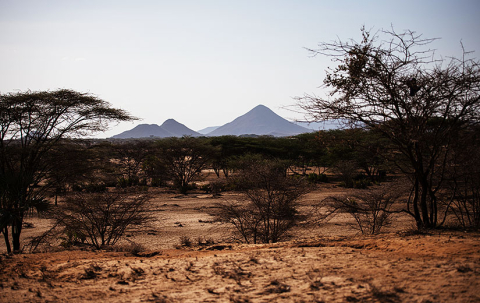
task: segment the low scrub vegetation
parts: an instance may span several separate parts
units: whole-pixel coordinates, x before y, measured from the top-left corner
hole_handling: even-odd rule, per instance
[[[379,156],[372,162],[356,151],[377,143],[376,137],[365,131],[343,131],[335,130],[289,138],[245,138],[235,137],[213,138],[188,138],[162,141],[145,140],[140,144],[134,144],[129,141],[64,141],[61,149],[65,153],[72,149],[75,155],[82,154],[83,168],[71,171],[76,177],[54,171],[44,173],[44,182],[36,185],[38,197],[31,197],[31,211],[51,208],[45,215],[56,220],[55,231],[63,230],[54,237],[46,235],[34,239],[30,247],[38,247],[41,243],[61,238],[63,246],[83,245],[97,248],[114,245],[131,228],[148,222],[148,188],[161,186],[183,194],[201,191],[219,199],[219,212],[215,214],[217,221],[232,225],[237,239],[247,243],[267,243],[280,241],[288,237],[290,231],[300,222],[320,222],[339,213],[348,214],[356,224],[350,225],[363,234],[378,234],[395,219],[395,213],[400,212],[415,215],[415,179],[391,163],[392,152],[386,149],[382,163]],[[468,157],[465,152],[474,150],[477,143],[472,130],[464,134],[474,146],[459,148],[452,161],[453,165],[441,172],[444,179],[441,187],[437,188],[439,226],[449,225],[469,229],[478,229],[480,225],[478,190],[480,186],[476,170],[478,157]],[[344,187],[344,193],[319,202],[315,211],[299,212],[298,203],[304,194],[324,183]],[[221,200],[227,191],[241,192],[241,199]],[[59,162],[66,170],[69,158],[75,166],[76,160],[72,155]],[[386,187],[401,179],[405,180],[401,189]],[[207,182],[203,182],[209,168],[214,173]],[[169,145],[173,144],[170,156],[162,158]],[[339,142],[350,142],[351,148],[339,147]],[[135,159],[135,148],[144,149]],[[310,149],[317,144],[317,151],[313,154]],[[310,148],[302,152],[302,143]],[[51,195],[56,205],[49,205]],[[130,152],[119,152],[125,146]],[[4,208],[2,218],[8,218]],[[250,149],[256,153],[244,153]],[[128,160],[119,158],[128,155]],[[57,150],[51,157],[58,156]]]
[[[62,238],[62,246],[83,245],[99,248],[115,244],[131,228],[148,222],[148,196],[145,191],[150,187],[168,187],[183,194],[200,190],[219,199],[228,191],[236,191],[242,194],[242,199],[219,202],[219,212],[215,214],[218,220],[232,226],[238,239],[247,243],[265,243],[282,241],[299,222],[314,222],[339,213],[348,214],[356,222],[351,226],[365,234],[378,234],[395,219],[394,214],[400,212],[415,215],[415,179],[395,166],[389,166],[392,153],[386,149],[371,162],[357,151],[378,143],[376,137],[365,131],[343,131],[335,130],[289,138],[273,138],[269,137],[251,138],[230,137],[208,138],[189,138],[170,140],[143,140],[141,144],[128,141],[63,141],[61,150],[65,153],[73,152],[72,157],[65,157],[59,164],[66,169],[72,165],[66,163],[71,160],[73,165],[78,165],[76,157],[82,154],[83,168],[72,170],[76,177],[56,171],[46,172],[42,183],[37,185],[36,197],[31,198],[31,210],[49,208],[48,196],[52,196],[57,206],[51,205],[48,215],[56,220],[55,231],[62,229],[62,234],[55,237],[44,236],[35,238],[30,246],[37,247],[44,241]],[[480,186],[476,170],[478,157],[466,155],[467,151],[475,150],[478,142],[472,129],[464,134],[472,146],[459,146],[450,166],[441,172],[444,179],[437,195],[438,214],[442,215],[439,226],[448,224],[466,229],[478,229],[480,225],[478,190]],[[316,211],[304,214],[299,211],[298,202],[305,193],[323,183],[329,183],[345,187],[343,195],[333,196],[319,203]],[[401,189],[386,186],[401,179],[405,180]],[[208,168],[216,174],[206,182],[202,182]],[[60,154],[56,151],[50,155],[53,161]],[[169,149],[171,143],[171,156],[162,158]],[[349,144],[340,148],[338,141]],[[2,219],[9,213],[4,209]],[[316,152],[312,153],[311,148],[316,145]],[[256,153],[244,153],[250,149]],[[43,201],[42,206],[34,201]],[[306,145],[310,149],[302,151]]]
[[[69,195],[65,201],[58,207],[50,210],[49,217],[54,219],[54,223],[52,228],[42,235],[33,239],[31,247],[34,251],[39,245],[51,244],[59,238],[61,241],[60,245],[66,248],[78,245],[90,246],[99,249],[114,245],[128,232],[132,233],[145,228],[147,224],[153,220],[151,216],[148,203],[150,196],[146,193],[142,191],[134,191],[114,190],[116,191],[97,193],[79,192]]]
[[[331,196],[327,198],[321,203],[324,207],[329,208],[329,213],[341,212],[346,213],[354,219],[355,223],[350,226],[357,229],[363,234],[368,234],[372,235],[380,233],[382,228],[391,224],[392,216],[396,211],[392,207],[398,205],[405,192],[400,189],[398,184],[386,184],[365,190],[356,190],[348,194],[343,194],[339,196]]]
[[[247,243],[263,243],[278,242],[296,223],[299,219],[299,214],[297,208],[297,200],[308,191],[309,187],[305,179],[292,177],[286,174],[286,166],[282,161],[264,159],[257,157],[247,156],[238,160],[239,172],[229,179],[243,195],[246,201],[241,201],[219,204],[220,212],[216,215],[219,221],[226,222],[233,225],[240,236]]]

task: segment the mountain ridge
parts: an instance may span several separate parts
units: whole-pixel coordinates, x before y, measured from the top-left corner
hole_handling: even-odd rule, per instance
[[[296,124],[281,117],[265,106],[260,104],[255,107],[251,110],[228,123],[218,127],[209,127],[197,132],[178,122],[173,119],[167,119],[162,125],[152,124],[140,124],[132,129],[111,137],[115,139],[144,138],[151,137],[164,138],[168,137],[199,136],[214,136],[233,135],[237,136],[246,135],[266,135],[278,137],[297,135],[303,133],[313,132],[313,130]]]
[[[117,139],[144,138],[152,137],[157,138],[179,137],[188,136],[193,136],[193,137],[201,135],[182,124],[173,119],[168,119],[160,126],[156,124],[140,124],[130,130],[125,131],[119,134],[113,136],[110,138]]]

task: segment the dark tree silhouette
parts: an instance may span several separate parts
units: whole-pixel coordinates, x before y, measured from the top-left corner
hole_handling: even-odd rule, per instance
[[[414,217],[419,228],[425,227],[429,228],[438,226],[439,191],[443,185],[445,168],[452,149],[452,141],[464,127],[480,122],[480,66],[477,60],[468,58],[468,52],[461,58],[452,58],[448,61],[435,59],[433,50],[425,48],[436,39],[425,39],[411,31],[400,33],[393,31],[380,31],[372,35],[370,31],[362,29],[362,40],[358,42],[353,40],[346,42],[340,40],[330,43],[321,43],[318,49],[309,50],[314,54],[330,56],[338,62],[338,67],[328,71],[323,87],[331,91],[326,97],[307,95],[297,98],[298,104],[307,114],[311,120],[345,119],[367,128],[377,131],[390,140],[402,157],[397,157],[396,165],[411,178],[412,188],[411,198],[407,204],[406,211]]]
[[[159,140],[154,151],[154,159],[149,159],[146,164],[154,168],[158,171],[163,171],[167,177],[173,182],[175,187],[179,189],[182,194],[187,194],[190,184],[201,173],[202,169],[205,169],[210,162],[216,149],[210,145],[204,140],[198,138],[186,137],[182,138],[171,138]]]
[[[40,183],[45,179],[50,168],[55,165],[54,160],[46,161],[46,155],[64,138],[81,136],[105,130],[110,122],[117,121],[126,121],[135,119],[123,110],[112,108],[110,104],[94,96],[69,90],[56,90],[58,91],[24,92],[0,95],[0,229],[4,235],[8,252],[12,251],[8,235],[10,225],[12,238],[13,251],[20,251],[20,237],[24,215],[30,208],[44,206],[45,186],[39,187]]]

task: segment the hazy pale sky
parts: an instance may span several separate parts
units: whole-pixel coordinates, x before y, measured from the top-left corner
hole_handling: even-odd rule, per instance
[[[290,119],[302,117],[283,108],[295,104],[293,97],[309,93],[319,94],[325,69],[333,64],[328,58],[312,57],[304,48],[315,48],[319,42],[353,38],[359,40],[361,28],[388,29],[392,24],[396,31],[408,29],[423,34],[425,38],[442,37],[431,46],[444,56],[461,56],[460,40],[467,49],[476,51],[476,57],[480,57],[480,0],[471,0],[337,1],[278,0],[274,1],[184,1],[64,0],[0,0],[0,93],[29,90],[53,90],[64,88],[93,94],[142,119],[133,123],[123,123],[96,137],[108,137],[132,128],[139,123],[160,124],[170,117],[194,130],[225,124],[259,104],[265,105],[284,118]]]

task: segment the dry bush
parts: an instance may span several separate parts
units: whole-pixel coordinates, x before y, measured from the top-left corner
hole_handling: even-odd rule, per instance
[[[358,165],[353,161],[340,161],[335,167],[335,171],[337,172],[346,188],[350,188],[354,187],[354,178],[357,173],[358,169]]]
[[[220,211],[216,214],[217,220],[232,224],[246,243],[262,243],[279,242],[298,221],[297,201],[303,194],[307,193],[309,188],[305,179],[285,175],[285,165],[279,161],[262,159],[254,157],[248,157],[240,165],[241,169],[230,180],[243,195],[246,199],[241,202],[222,203],[218,205]]]
[[[116,244],[119,239],[128,231],[132,232],[143,227],[152,220],[149,211],[147,203],[150,197],[145,192],[141,192],[113,191],[115,192],[95,193],[77,193],[67,198],[65,204],[58,208],[54,214],[56,221],[55,227],[61,227],[64,235],[63,241],[63,245],[67,246],[75,244],[79,242],[86,243],[93,246],[97,249],[110,245]]]
[[[356,190],[347,195],[339,196],[331,196],[326,198],[322,204],[326,205],[332,213],[344,212],[349,214],[355,221],[352,227],[356,228],[363,234],[378,234],[384,226],[391,224],[391,215],[395,212],[392,207],[400,198],[403,191],[395,185],[385,185],[366,190]]]
[[[480,129],[477,127],[472,131],[464,133],[459,139],[456,148],[454,157],[452,159],[453,165],[451,165],[449,173],[450,177],[447,183],[447,189],[444,200],[449,202],[448,209],[454,216],[458,225],[465,229],[471,229],[480,230],[480,155],[478,151],[480,147]]]
[[[186,236],[181,236],[180,239],[180,247],[192,247],[193,243],[190,237]]]

